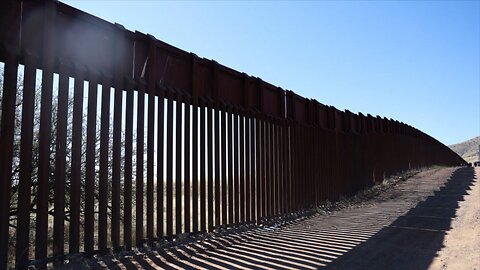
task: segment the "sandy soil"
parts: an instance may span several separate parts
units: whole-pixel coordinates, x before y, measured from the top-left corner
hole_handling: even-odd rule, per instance
[[[479,178],[480,174],[480,167],[476,167],[475,170],[476,179],[473,186],[467,191],[468,195],[464,196],[464,201],[459,202],[459,208],[456,215],[452,223],[452,229],[447,232],[444,242],[444,247],[438,252],[437,256],[433,261],[429,268],[434,269],[480,269],[480,182]]]

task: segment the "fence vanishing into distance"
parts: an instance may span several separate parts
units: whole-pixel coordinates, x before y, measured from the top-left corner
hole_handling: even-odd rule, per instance
[[[350,195],[382,181],[384,177],[412,168],[433,165],[462,165],[465,161],[444,145],[413,127],[390,119],[341,111],[274,86],[261,80],[176,48],[145,34],[126,30],[120,24],[112,24],[59,2],[26,0],[6,0],[0,2],[0,61],[1,75],[0,184],[0,268],[12,267],[24,268],[31,263],[42,265],[50,258],[58,258],[66,254],[82,252],[89,254],[110,249],[119,250],[174,239],[179,235],[209,232],[217,228],[254,223],[312,207],[324,201]]]

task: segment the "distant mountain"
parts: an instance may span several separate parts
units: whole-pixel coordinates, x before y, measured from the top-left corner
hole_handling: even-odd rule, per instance
[[[463,142],[457,144],[451,145],[449,147],[458,154],[464,159],[468,162],[472,162],[480,160],[479,159],[478,154],[480,142],[480,136],[478,136]]]

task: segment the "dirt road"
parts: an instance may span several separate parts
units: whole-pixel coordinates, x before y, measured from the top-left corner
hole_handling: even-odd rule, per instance
[[[480,269],[480,187],[478,177],[480,170],[471,168],[437,168],[424,171],[405,181],[401,181],[371,200],[329,214],[318,214],[302,220],[298,220],[286,226],[264,228],[212,238],[179,246],[162,252],[152,251],[117,258],[111,256],[95,263],[94,267],[102,266],[119,269],[315,269],[319,268],[340,269]]]
[[[475,167],[475,173],[477,178],[470,190],[467,190],[468,195],[464,196],[464,201],[460,201],[456,216],[452,222],[452,229],[447,232],[443,244],[444,246],[438,253],[429,269],[480,269],[480,182],[480,167]]]

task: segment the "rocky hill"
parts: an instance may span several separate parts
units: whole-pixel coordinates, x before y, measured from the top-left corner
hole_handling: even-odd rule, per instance
[[[449,146],[451,149],[457,153],[464,159],[468,162],[473,162],[479,160],[478,156],[478,152],[480,143],[480,136],[478,136],[463,142]]]

